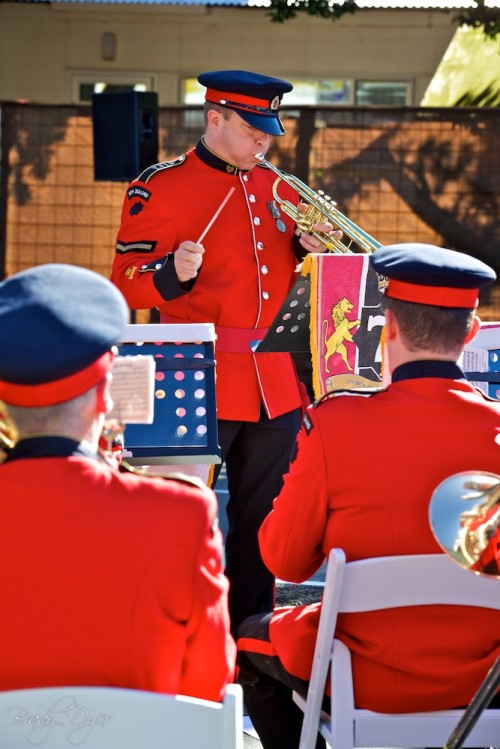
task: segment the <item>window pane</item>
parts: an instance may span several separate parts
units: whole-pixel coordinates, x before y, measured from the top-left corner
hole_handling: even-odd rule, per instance
[[[286,94],[283,103],[288,105],[292,104],[301,105],[313,105],[322,103],[333,104],[347,104],[351,103],[352,89],[352,81],[343,79],[331,79],[309,80],[292,79],[291,82],[294,87],[290,93]]]
[[[319,80],[305,79],[290,79],[294,89],[283,97],[283,105],[313,105],[322,103],[337,104],[350,104],[352,100],[352,81],[342,79],[323,79]],[[203,104],[205,95],[205,88],[200,85],[196,79],[183,79],[181,86],[181,97],[184,104]]]
[[[84,102],[91,102],[93,93],[136,91],[143,91],[154,90],[152,81],[138,80],[131,79],[122,75],[119,76],[111,74],[106,77],[97,77],[93,80],[88,75],[72,74],[70,83],[72,95],[71,100],[76,100]]]
[[[385,106],[383,105],[403,106],[408,103],[408,95],[409,87],[408,83],[402,82],[366,81],[356,81],[356,89],[355,104],[361,106],[372,105]]]

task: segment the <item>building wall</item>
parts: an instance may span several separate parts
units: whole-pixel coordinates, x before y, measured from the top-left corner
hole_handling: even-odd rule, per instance
[[[152,77],[162,106],[181,103],[179,80],[184,77],[195,77],[202,70],[225,68],[242,68],[289,78],[351,77],[375,80],[409,80],[412,84],[412,105],[418,105],[456,29],[453,11],[429,10],[360,10],[337,21],[300,16],[283,24],[272,23],[263,8],[225,8],[196,6],[60,3],[53,4],[1,2],[0,7],[0,101],[24,99],[31,102],[62,104],[73,103],[72,77],[86,72],[143,73]],[[116,34],[116,60],[102,60],[101,42],[104,31]]]

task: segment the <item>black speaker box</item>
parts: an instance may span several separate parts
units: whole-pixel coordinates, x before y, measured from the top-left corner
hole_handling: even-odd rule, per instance
[[[94,94],[92,98],[94,169],[95,181],[130,181],[136,177],[147,167],[158,162],[158,101],[156,92],[145,92],[128,91]]]

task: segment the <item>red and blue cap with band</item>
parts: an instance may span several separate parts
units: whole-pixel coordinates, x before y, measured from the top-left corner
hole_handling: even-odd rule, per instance
[[[129,315],[128,307],[121,293],[111,282],[95,272],[72,265],[48,264],[34,267],[16,274],[0,283],[0,399],[7,404],[24,407],[40,407],[52,405],[77,397],[98,383],[112,368],[114,360],[113,347],[122,340]]]
[[[208,71],[198,76],[198,81],[207,88],[205,100],[235,111],[248,123],[253,127],[271,135],[283,135],[285,130],[279,118],[279,108],[283,94],[290,92],[293,88],[292,84],[284,80],[242,70]]]
[[[497,280],[495,271],[483,262],[467,254],[460,252],[422,243],[401,243],[378,248],[370,257],[370,265],[380,275],[388,280],[383,294],[388,297],[418,304],[452,308],[464,308],[473,309],[478,306],[480,288]]]

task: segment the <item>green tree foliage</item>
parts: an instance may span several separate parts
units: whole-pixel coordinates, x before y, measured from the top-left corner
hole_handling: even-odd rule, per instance
[[[333,2],[330,0],[270,0],[270,7],[268,13],[272,22],[282,23],[295,17],[301,12],[313,16],[324,18],[338,19],[347,13],[354,13],[358,8],[355,0],[344,0],[344,2]]]
[[[466,10],[457,16],[455,20],[461,25],[466,25],[475,28],[483,27],[484,34],[488,38],[495,39],[500,33],[500,12],[498,9],[488,8],[485,7],[485,0],[475,0],[476,7]]]
[[[352,14],[359,10],[356,0],[343,0],[343,2],[336,2],[332,0],[271,0],[268,13],[272,22],[281,23],[296,17],[300,13],[333,20],[337,20],[347,13]],[[500,10],[485,7],[485,0],[474,0],[476,7],[463,11],[454,20],[460,25],[466,25],[475,28],[483,27],[485,36],[494,40],[500,32]]]
[[[461,106],[466,107],[500,107],[500,89],[496,88],[491,84],[477,93],[468,91],[459,97],[453,105],[457,107]]]

